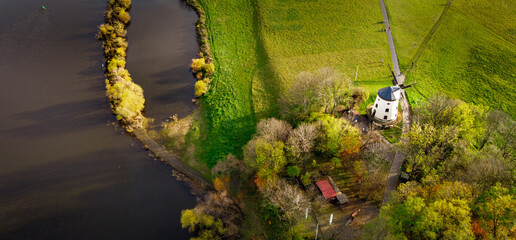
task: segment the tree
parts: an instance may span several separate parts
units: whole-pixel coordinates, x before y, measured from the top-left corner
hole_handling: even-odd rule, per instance
[[[299,167],[295,166],[289,166],[287,169],[287,175],[290,177],[298,177],[300,175],[300,171]]]
[[[290,132],[292,128],[287,122],[273,118],[267,118],[269,119],[264,119],[260,121],[257,125],[257,132],[256,136],[264,139],[272,143],[279,141],[286,142],[289,136]]]
[[[194,59],[192,59],[192,63],[191,66],[192,72],[196,73],[200,72],[203,68],[203,67],[206,63],[204,58],[200,57],[202,58]]]
[[[319,70],[318,76],[321,86],[318,93],[320,102],[323,107],[325,113],[331,114],[333,115],[337,106],[342,104],[346,104],[348,99],[350,95],[350,91],[351,81],[348,79],[341,76],[335,71],[330,67]]]
[[[130,19],[131,19],[129,14],[126,10],[122,9],[121,9],[118,14],[118,19],[122,22],[126,24],[129,23]]]
[[[413,183],[400,185],[400,190],[397,201],[391,203],[384,207],[380,211],[380,220],[385,222],[390,236],[397,239],[473,239],[473,233],[471,229],[471,213],[469,205],[471,200],[471,189],[468,185],[458,182],[435,182],[434,180],[425,181],[429,185],[421,185]]]
[[[425,124],[421,125],[416,122],[405,136],[408,140],[407,142],[403,142],[402,145],[407,155],[407,164],[405,164],[407,173],[410,175],[411,179],[421,179],[431,170],[438,166],[452,156],[455,145],[458,140],[458,134],[455,128],[446,126],[442,126],[441,128],[437,128],[430,124]]]
[[[300,114],[302,118],[308,116],[311,112],[317,108],[320,88],[320,82],[316,75],[311,74],[306,72],[301,72],[296,78],[291,88],[288,95],[289,111],[293,111],[295,115],[296,114]]]
[[[260,191],[265,198],[273,205],[278,207],[285,213],[281,216],[287,220],[294,224],[297,220],[297,217],[303,215],[305,208],[309,206],[309,200],[305,197],[303,192],[297,186],[289,185],[285,180],[281,179],[280,180],[268,182],[264,187],[260,188]]]
[[[504,239],[507,234],[507,230],[509,230],[515,226],[516,212],[516,197],[514,193],[511,194],[507,188],[502,187],[500,183],[493,186],[477,200],[476,211],[479,215],[487,224],[494,239]]]
[[[319,115],[315,117],[321,129],[317,138],[316,150],[329,157],[336,157],[347,156],[356,153],[360,148],[360,133],[358,129],[350,125],[345,119],[332,117],[327,115]]]
[[[225,231],[222,221],[220,219],[216,219],[212,216],[203,213],[195,209],[192,210],[188,209],[182,211],[181,218],[181,223],[183,228],[187,228],[191,232],[198,232],[198,237],[190,238],[193,240],[210,240],[223,239]]]
[[[306,168],[306,162],[310,153],[314,148],[314,141],[317,136],[318,130],[318,126],[315,124],[305,123],[301,123],[297,128],[293,130],[288,140],[289,147],[290,153],[297,158],[302,158],[303,168]]]
[[[428,124],[438,129],[446,126],[456,131],[461,139],[465,139],[471,143],[480,138],[483,133],[485,128],[484,124],[485,114],[484,108],[472,104],[468,104],[456,99],[451,99],[444,95],[436,95],[428,100],[428,102],[421,107],[415,109],[416,121],[424,124]]]
[[[285,146],[283,142],[279,141],[273,142],[275,143],[270,143],[262,138],[258,138],[253,144],[254,154],[248,154],[248,158],[244,159],[246,163],[257,171],[257,182],[258,187],[263,187],[263,184],[278,179],[278,174],[283,171],[287,163],[287,160],[285,156],[284,149]]]
[[[200,97],[204,95],[208,90],[208,85],[205,81],[201,80],[200,80],[195,83],[195,95],[196,97]]]

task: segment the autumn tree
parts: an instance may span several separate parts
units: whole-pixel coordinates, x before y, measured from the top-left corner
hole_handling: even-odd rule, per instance
[[[288,142],[289,149],[293,156],[301,160],[304,168],[306,168],[306,163],[310,154],[314,148],[314,141],[317,136],[318,132],[318,125],[313,123],[301,123],[297,128],[293,130],[289,137]]]
[[[281,179],[280,180],[268,182],[264,187],[260,188],[260,191],[262,194],[272,205],[277,206],[283,211],[282,217],[291,222],[291,223],[295,223],[299,217],[299,216],[303,215],[304,211],[309,205],[309,199],[305,196],[303,191],[296,186],[292,185],[288,183],[285,180]]]
[[[406,170],[413,179],[420,179],[426,175],[429,171],[450,157],[454,149],[454,145],[458,139],[458,134],[455,128],[444,126],[439,129],[430,124],[424,124],[422,125],[415,123],[405,136],[408,141],[401,143],[407,155]]]
[[[287,116],[294,117],[296,121],[299,120],[303,120],[308,117],[311,112],[323,112],[331,115],[335,114],[337,106],[347,106],[353,102],[351,96],[351,81],[330,68],[324,68],[315,73],[302,72],[298,75],[288,93],[282,101],[285,103],[285,112]],[[357,94],[357,100],[360,98]]]
[[[319,134],[316,141],[316,150],[328,157],[335,157],[348,156],[357,153],[360,148],[360,133],[358,129],[350,125],[345,119],[332,117],[324,114],[318,114],[312,116],[312,121],[316,121],[320,127]]]
[[[365,88],[359,87],[353,87],[351,90],[351,97],[349,100],[349,107],[350,109],[354,109],[355,107],[356,106],[362,103],[368,99],[369,97],[369,93]]]
[[[487,226],[494,239],[504,239],[507,237],[508,231],[516,226],[516,193],[514,192],[510,193],[508,189],[503,187],[498,183],[490,188],[487,192],[481,195],[477,201],[476,208],[478,214]]]
[[[436,128],[448,127],[457,132],[459,137],[468,141],[473,144],[482,136],[485,129],[485,121],[484,121],[486,114],[484,108],[472,104],[468,104],[456,99],[451,99],[444,95],[436,95],[428,100],[428,102],[421,107],[415,109],[415,121],[424,124],[428,124]]]
[[[327,67],[320,70],[316,76],[319,80],[321,86],[318,93],[319,97],[319,102],[321,103],[324,113],[332,114],[333,115],[337,106],[347,104],[350,96],[350,91],[351,81],[348,79],[342,76],[337,72],[331,68]]]
[[[471,220],[471,210],[469,206],[471,202],[471,188],[466,184],[458,182],[436,182],[431,180],[425,185],[411,183],[406,185],[402,184],[400,191],[397,194],[397,200],[382,208],[380,212],[380,220],[381,224],[385,224],[388,234],[387,238],[402,239],[474,239],[470,224]]]
[[[256,182],[259,187],[261,187],[266,183],[270,181],[274,181],[278,179],[278,174],[283,171],[287,163],[288,163],[284,151],[285,145],[282,141],[278,141],[271,143],[266,140],[262,138],[258,138],[249,142],[246,148],[247,155],[244,159],[245,164],[256,170]]]
[[[287,122],[273,118],[265,119],[260,121],[257,125],[257,131],[256,136],[264,139],[271,143],[278,141],[286,142],[288,138],[292,128]]]
[[[303,118],[309,115],[310,112],[316,110],[318,103],[319,94],[320,88],[320,82],[317,76],[313,74],[305,72],[302,72],[296,77],[292,86],[289,92],[287,101],[288,105],[287,107],[289,112],[293,112],[295,114],[299,114]]]
[[[181,223],[183,228],[187,228],[191,232],[196,232],[198,236],[190,239],[193,240],[218,240],[223,239],[226,230],[223,225],[222,221],[195,209],[188,209],[182,211],[181,216]]]

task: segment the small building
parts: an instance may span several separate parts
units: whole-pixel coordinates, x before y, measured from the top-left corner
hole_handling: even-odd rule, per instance
[[[316,184],[320,190],[326,200],[330,201],[335,200],[340,204],[344,204],[348,202],[350,202],[349,201],[345,194],[342,193],[338,188],[331,177],[328,176],[327,179],[324,179],[316,182]]]
[[[371,111],[371,115],[375,121],[383,123],[393,121],[397,119],[398,115],[398,108],[399,102],[401,95],[401,87],[397,86],[392,86],[383,88],[378,90],[378,94],[374,103]]]

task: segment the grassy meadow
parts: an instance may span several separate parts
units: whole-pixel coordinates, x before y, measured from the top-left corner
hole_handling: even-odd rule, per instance
[[[390,58],[386,38],[381,21],[382,17],[378,1],[374,0],[349,0],[336,2],[327,0],[266,0],[262,1],[248,0],[199,0],[206,13],[206,23],[209,34],[209,39],[216,68],[210,92],[201,100],[201,120],[197,126],[200,130],[200,136],[207,136],[198,142],[197,157],[203,159],[210,167],[229,153],[240,155],[242,146],[246,143],[254,132],[257,119],[279,115],[279,100],[288,90],[297,75],[303,71],[313,72],[325,67],[332,67],[349,79],[354,79],[357,65],[359,67],[357,85],[364,87],[372,93],[373,97],[378,89],[390,85]]]
[[[428,45],[412,69],[407,74],[407,83],[417,83],[416,87],[407,89],[408,96],[412,103],[417,103],[436,93],[446,93],[451,97],[505,111],[516,117],[512,109],[516,109],[516,42],[516,2],[508,0],[483,1],[479,0],[454,0],[440,26],[428,42]],[[406,69],[411,64],[418,49],[428,33],[439,18],[448,1],[410,0],[387,2],[393,31],[402,69]]]
[[[357,84],[366,88],[374,93],[380,88],[390,84],[390,72],[388,67],[390,59],[385,33],[383,31],[382,16],[378,1],[374,0],[351,0],[341,1],[313,0],[309,1],[287,0],[278,1],[274,0],[258,1],[257,11],[260,21],[259,30],[268,62],[258,70],[269,74],[256,75],[253,84],[253,98],[258,116],[265,116],[276,111],[276,100],[278,95],[285,94],[295,77],[302,71],[314,72],[325,67],[332,67],[349,79],[354,79],[357,66],[359,66]],[[277,92],[270,92],[271,87]],[[383,58],[385,65],[381,65]]]

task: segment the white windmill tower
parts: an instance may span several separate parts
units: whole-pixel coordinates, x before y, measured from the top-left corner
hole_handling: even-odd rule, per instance
[[[386,87],[378,90],[378,94],[374,103],[373,107],[371,111],[371,115],[375,121],[380,122],[389,122],[397,119],[398,113],[398,109],[399,101],[401,97],[401,87],[397,85],[394,86]]]

